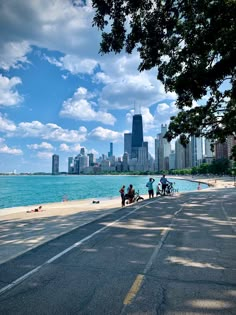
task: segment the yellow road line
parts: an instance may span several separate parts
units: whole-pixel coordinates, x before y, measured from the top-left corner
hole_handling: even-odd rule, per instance
[[[132,301],[134,297],[135,297],[139,290],[141,286],[142,282],[144,278],[144,275],[138,275],[135,280],[131,288],[125,298],[123,304],[126,305],[131,304]]]

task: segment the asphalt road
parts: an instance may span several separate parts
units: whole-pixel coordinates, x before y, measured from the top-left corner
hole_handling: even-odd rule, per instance
[[[224,189],[213,191],[205,191],[183,194],[177,197],[160,197],[156,199],[148,200],[120,210],[38,247],[0,266],[0,315],[73,314],[112,314],[179,314],[236,314],[236,189]]]

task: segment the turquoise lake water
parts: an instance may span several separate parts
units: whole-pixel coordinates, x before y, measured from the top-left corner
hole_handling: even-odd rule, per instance
[[[49,176],[0,176],[0,209],[20,206],[35,205],[46,203],[58,202],[62,201],[64,196],[67,196],[68,200],[94,199],[111,197],[115,197],[119,196],[119,190],[122,185],[129,186],[129,184],[133,184],[136,191],[139,190],[140,194],[147,194],[146,184],[149,178],[148,176],[104,176],[100,175],[94,176]],[[199,183],[183,180],[166,178],[175,183],[175,187],[180,192],[197,190],[197,184]],[[156,187],[161,177],[153,176],[155,180],[154,187]],[[207,185],[201,184],[202,188],[207,188]]]

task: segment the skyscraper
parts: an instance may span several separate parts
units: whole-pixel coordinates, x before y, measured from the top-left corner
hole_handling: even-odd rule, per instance
[[[132,133],[131,150],[131,158],[138,158],[138,152],[139,148],[143,146],[143,130],[142,115],[140,114],[135,114],[133,117],[132,129]]]
[[[88,155],[89,159],[89,166],[93,166],[95,162],[95,158],[93,153],[89,153]]]
[[[85,154],[85,148],[83,146],[80,150],[80,155],[84,156]]]
[[[202,137],[191,136],[191,152],[192,162],[191,166],[194,167],[194,166],[198,166],[202,163],[203,157]]]
[[[110,143],[110,151],[108,153],[108,158],[111,158],[113,155],[113,143]]]
[[[89,167],[89,157],[86,155],[81,155],[79,158],[79,173],[82,173],[85,168]]]
[[[59,155],[54,154],[52,157],[52,174],[55,175],[59,174]]]
[[[162,123],[161,128],[161,133],[157,134],[157,138],[155,141],[155,167],[156,167],[158,171],[164,170],[168,170],[169,168],[169,156],[171,152],[171,145],[164,136],[167,131],[167,125],[163,125]]]
[[[129,157],[130,158],[131,158],[132,142],[132,133],[125,133],[124,136],[124,153],[128,153]]]

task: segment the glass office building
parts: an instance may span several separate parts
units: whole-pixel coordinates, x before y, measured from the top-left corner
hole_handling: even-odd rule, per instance
[[[132,145],[131,156],[133,158],[137,158],[138,156],[138,152],[139,148],[143,146],[143,130],[142,115],[140,114],[136,114],[133,116],[132,131],[132,138],[131,147]]]

